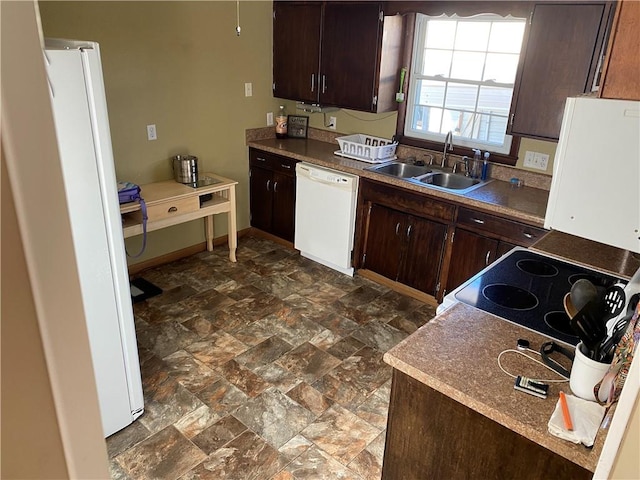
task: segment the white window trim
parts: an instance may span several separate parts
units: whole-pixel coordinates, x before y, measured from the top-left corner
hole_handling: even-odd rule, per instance
[[[450,16],[444,14],[439,16],[431,16],[423,14],[416,14],[416,25],[413,46],[412,66],[409,77],[409,85],[407,99],[407,108],[405,113],[404,136],[417,139],[444,143],[447,134],[417,132],[411,128],[411,120],[414,110],[416,90],[416,82],[425,79],[436,79],[438,78],[415,73],[422,71],[422,63],[425,59],[422,55],[426,32],[425,24],[430,20],[441,18],[456,19],[472,22],[475,17],[479,21],[485,21],[491,19],[502,21],[521,21],[526,20],[509,15],[505,17],[495,14],[482,14],[471,17],[460,17],[454,14]],[[460,137],[453,135],[453,145],[470,148],[479,148],[493,152],[509,155],[513,137],[506,134],[503,146]],[[469,83],[475,85],[481,85],[514,88],[514,83],[505,84],[492,81],[472,81],[449,78],[457,83]]]

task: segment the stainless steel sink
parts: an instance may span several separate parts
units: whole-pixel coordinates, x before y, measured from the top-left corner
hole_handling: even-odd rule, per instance
[[[409,178],[416,177],[432,172],[431,167],[415,165],[399,162],[393,162],[382,165],[368,168],[366,169],[369,170],[386,175],[398,178]]]
[[[439,167],[431,166],[422,166],[398,162],[390,162],[384,164],[366,168],[366,170],[408,181],[424,186],[452,193],[465,194],[490,182],[472,178],[461,174],[445,171]]]
[[[425,175],[415,179],[415,180],[428,185],[432,185],[453,190],[462,190],[480,184],[481,180],[468,177],[458,174],[444,172],[440,173],[434,173],[429,175]]]

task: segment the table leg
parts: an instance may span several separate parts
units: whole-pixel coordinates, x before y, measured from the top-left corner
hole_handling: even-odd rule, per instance
[[[206,238],[207,246],[207,251],[213,251],[214,229],[214,215],[210,215],[205,217]]]
[[[231,262],[236,262],[237,236],[236,211],[236,204],[235,185],[232,185],[229,189],[230,210],[228,214],[228,234],[229,254],[229,258]]]

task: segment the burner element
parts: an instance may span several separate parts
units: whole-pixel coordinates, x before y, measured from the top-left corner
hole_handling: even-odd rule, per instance
[[[488,300],[503,307],[516,310],[529,310],[535,308],[538,304],[538,299],[530,292],[515,286],[504,284],[492,284],[485,287],[482,291],[483,296]]]
[[[536,259],[522,259],[516,262],[516,266],[521,270],[525,272],[536,276],[545,277],[552,277],[558,275],[558,270],[555,266],[540,260]]]
[[[568,279],[571,286],[577,281],[581,279],[585,279],[588,280],[597,287],[608,287],[612,285],[611,281],[603,276],[584,272],[571,275]]]
[[[570,325],[570,320],[567,314],[563,311],[552,311],[545,314],[544,319],[545,322],[549,327],[558,332],[578,338]]]

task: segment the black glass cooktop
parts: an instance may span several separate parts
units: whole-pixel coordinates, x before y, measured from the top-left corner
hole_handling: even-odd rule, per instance
[[[557,340],[574,345],[580,341],[573,332],[563,305],[563,298],[571,289],[572,284],[580,278],[586,278],[596,285],[605,288],[622,281],[618,278],[523,249],[514,249],[486,270],[482,272],[458,289],[454,294],[457,300],[480,309]]]

